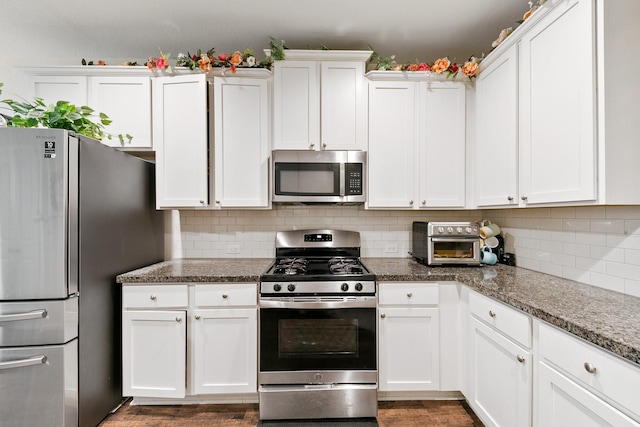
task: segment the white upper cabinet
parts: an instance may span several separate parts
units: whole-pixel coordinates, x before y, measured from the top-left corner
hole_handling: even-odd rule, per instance
[[[153,118],[156,155],[156,208],[206,207],[208,203],[208,182],[207,83],[205,74],[189,74],[180,76],[158,77],[153,80]]]
[[[419,208],[464,208],[466,200],[466,91],[465,84],[461,82],[420,82],[420,111],[419,118],[420,124],[419,143]]]
[[[96,76],[89,79],[89,104],[95,111],[106,113],[112,122],[107,128],[108,132],[116,135],[121,134],[125,139],[125,148],[139,148],[152,149],[151,94],[151,81],[150,77],[130,76]],[[120,141],[116,138],[103,140],[105,144],[116,147],[121,147]],[[128,144],[126,134],[132,135],[133,139]]]
[[[52,104],[60,100],[68,101],[78,107],[86,105],[94,109],[96,117],[100,112],[106,114],[112,122],[104,131],[112,136],[111,140],[106,137],[101,141],[106,145],[133,151],[149,151],[153,149],[152,126],[152,113],[151,74],[146,67],[109,67],[69,66],[63,67],[29,68],[22,69],[28,76],[30,92],[28,96],[42,98],[46,104]],[[117,138],[118,133],[124,137],[124,144]],[[127,134],[132,136],[131,143],[126,139]]]
[[[393,80],[383,76],[381,81],[374,80],[369,83],[369,138],[368,159],[369,171],[367,208],[399,208],[408,209],[441,208],[464,208],[466,201],[466,90],[464,82]],[[369,73],[370,78],[379,78],[379,73]]]
[[[286,50],[286,59],[274,62],[274,149],[340,150],[344,149],[359,150],[366,148],[366,98],[364,82],[365,62],[372,52],[350,51],[306,51]]]
[[[474,152],[474,169],[475,201],[477,206],[518,206],[518,139],[517,50],[515,44],[484,69],[477,79],[476,86],[476,146]]]
[[[595,66],[594,7],[591,1],[574,0],[561,3],[524,35],[519,43],[520,80],[520,178],[521,199],[525,204],[591,201],[596,200],[596,95]],[[562,70],[548,65],[565,63],[569,57],[582,64],[578,72],[562,76]]]
[[[269,207],[269,164],[270,154],[269,133],[270,128],[268,80],[239,77],[214,77],[214,84],[214,195],[216,207]]]
[[[590,205],[597,204],[640,204],[640,192],[629,190],[629,183],[640,182],[640,170],[635,163],[640,156],[640,145],[634,143],[636,132],[634,124],[640,114],[640,105],[631,94],[640,92],[640,82],[628,78],[628,70],[640,68],[640,56],[628,54],[636,51],[640,30],[636,18],[640,12],[640,3],[631,1],[564,0],[547,2],[516,30],[483,61],[477,81],[477,133],[474,159],[475,203],[477,207]],[[492,180],[483,174],[490,165]]]
[[[367,208],[401,208],[412,209],[415,204],[414,184],[415,180],[414,172],[416,156],[417,124],[415,117],[417,109],[417,86],[412,82],[400,82],[374,81],[369,84],[369,112],[368,187]]]

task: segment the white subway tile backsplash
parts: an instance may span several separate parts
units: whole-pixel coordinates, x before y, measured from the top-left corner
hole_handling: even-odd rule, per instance
[[[506,251],[515,253],[518,266],[634,295],[640,296],[640,206],[606,206],[477,210],[405,211],[381,210],[366,210],[361,206],[304,206],[274,205],[272,210],[195,210],[173,211],[169,232],[175,233],[170,240],[172,247],[169,252],[173,258],[239,257],[272,258],[275,254],[274,243],[276,231],[309,228],[330,228],[360,231],[362,241],[362,256],[367,257],[406,257],[411,248],[411,223],[415,221],[488,219],[502,227]],[[227,245],[231,242],[241,243],[241,254],[227,254]],[[398,247],[397,252],[385,252],[390,243]]]

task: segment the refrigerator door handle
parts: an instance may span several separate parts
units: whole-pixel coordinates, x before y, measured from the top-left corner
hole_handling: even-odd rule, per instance
[[[47,355],[38,355],[25,359],[0,363],[0,370],[17,368],[30,366],[34,365],[43,364],[47,362]]]
[[[19,313],[3,315],[0,315],[0,322],[5,322],[26,320],[43,318],[47,318],[47,311],[43,309],[35,310],[23,313]]]

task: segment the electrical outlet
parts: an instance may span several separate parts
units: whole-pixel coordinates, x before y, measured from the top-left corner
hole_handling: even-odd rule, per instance
[[[397,253],[398,251],[398,245],[397,243],[393,243],[391,244],[387,244],[385,248],[385,253]]]
[[[227,253],[230,254],[239,254],[241,249],[240,244],[236,243],[229,243],[227,246]]]

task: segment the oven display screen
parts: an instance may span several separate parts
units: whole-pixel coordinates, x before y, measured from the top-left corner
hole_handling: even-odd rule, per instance
[[[279,324],[279,357],[284,358],[313,357],[325,355],[350,355],[357,358],[358,348],[358,319],[341,319],[280,319]]]

